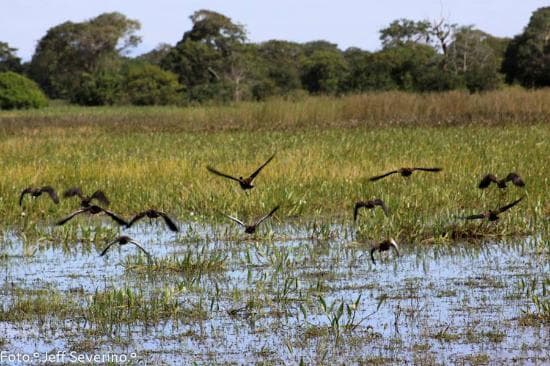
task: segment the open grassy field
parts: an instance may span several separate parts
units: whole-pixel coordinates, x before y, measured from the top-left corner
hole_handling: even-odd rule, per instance
[[[65,351],[84,356],[126,355],[128,364],[395,364],[473,364],[548,363],[547,341],[550,324],[549,272],[550,212],[547,169],[550,147],[550,89],[533,92],[512,89],[480,95],[460,93],[418,95],[387,93],[336,98],[314,97],[296,101],[275,100],[263,103],[181,108],[81,108],[60,106],[38,111],[0,112],[0,231],[0,348],[13,352],[43,355]],[[23,187],[51,185],[60,192],[78,184],[87,194],[101,187],[112,201],[109,208],[125,217],[152,206],[167,212],[177,220],[182,232],[174,233],[146,221],[126,230],[98,218],[79,217],[59,228],[52,224],[78,206],[77,199],[63,199],[55,206],[48,197],[25,198],[20,208],[17,200]],[[234,175],[248,175],[275,152],[275,158],[259,175],[250,193],[244,193],[237,184],[207,172],[207,164]],[[486,172],[502,177],[514,170],[525,179],[526,187],[477,189],[478,182]],[[223,216],[228,213],[246,219],[266,213],[277,204],[282,208],[252,236]],[[493,209],[520,197],[525,199],[495,222],[466,222],[459,217]],[[135,238],[151,253],[151,261],[131,246],[113,247],[104,257],[99,256],[106,243],[122,232]],[[373,183],[368,178],[402,166],[443,167],[440,173],[416,172],[409,178],[394,175]],[[354,225],[353,206],[357,199],[384,198],[391,211],[387,218],[381,210],[363,211]],[[371,245],[389,236],[397,238],[401,253],[375,253],[377,264],[370,260]]]
[[[167,211],[181,220],[219,220],[224,213],[247,217],[259,215],[278,204],[283,205],[276,217],[285,222],[352,223],[352,205],[356,200],[380,197],[386,201],[392,212],[389,218],[369,212],[360,222],[368,225],[371,236],[390,235],[411,239],[447,238],[483,234],[522,234],[540,232],[548,226],[549,208],[546,169],[550,148],[550,91],[533,92],[510,90],[481,95],[454,93],[419,96],[401,93],[393,93],[353,96],[338,99],[312,98],[296,102],[278,100],[262,103],[218,107],[166,108],[87,108],[61,107],[41,111],[1,112],[0,117],[0,158],[4,173],[0,177],[0,210],[3,225],[14,226],[36,222],[50,223],[75,207],[76,200],[64,200],[58,207],[46,199],[24,201],[24,218],[18,205],[18,194],[24,187],[49,184],[60,190],[77,185],[90,192],[101,187],[113,201],[111,208],[125,216],[150,206]],[[274,152],[278,155],[260,175],[250,195],[244,194],[235,183],[212,175],[204,168],[209,164],[231,174],[248,174]],[[527,197],[520,205],[504,215],[497,226],[460,221],[459,216],[481,212],[523,196]],[[502,193],[494,186],[485,191],[475,187],[485,172],[503,176],[511,171],[519,172],[527,182],[525,190],[512,186]],[[377,182],[369,182],[368,177],[402,166],[437,166],[445,169],[440,174],[416,173],[408,179],[392,176]]]

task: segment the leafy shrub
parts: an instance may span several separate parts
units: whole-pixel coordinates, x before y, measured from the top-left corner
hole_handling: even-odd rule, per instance
[[[124,94],[122,90],[123,78],[117,70],[99,70],[92,74],[83,74],[80,87],[71,98],[72,102],[82,105],[94,106],[99,105],[105,105],[124,104]]]
[[[10,71],[0,73],[0,109],[15,109],[38,108],[47,106],[48,101],[45,95],[35,82],[22,75]]]
[[[166,71],[155,65],[147,63],[137,63],[131,63],[127,66],[125,74],[125,81],[126,85],[125,90],[129,103],[136,105],[158,105],[181,104],[183,100],[183,94],[180,93],[184,88],[178,81],[176,74]]]

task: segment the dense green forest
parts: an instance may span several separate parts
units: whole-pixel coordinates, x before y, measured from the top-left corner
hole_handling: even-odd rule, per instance
[[[435,21],[398,19],[379,31],[382,48],[375,52],[353,47],[341,51],[336,44],[322,40],[300,43],[278,40],[255,43],[248,42],[245,27],[220,13],[208,10],[200,10],[191,15],[192,28],[184,33],[176,45],[163,44],[149,52],[134,58],[128,57],[128,52],[139,44],[140,22],[119,13],[105,13],[84,22],[66,22],[53,27],[40,39],[30,63],[22,63],[13,46],[0,41],[0,107],[5,109],[43,106],[43,93],[50,99],[60,99],[82,105],[183,105],[192,103],[261,100],[274,96],[298,98],[306,93],[332,95],[393,90],[420,92],[462,89],[474,92],[496,89],[506,84],[518,84],[528,88],[550,86],[550,6],[535,10],[523,31],[512,39],[495,37],[474,27],[452,24],[445,19]]]

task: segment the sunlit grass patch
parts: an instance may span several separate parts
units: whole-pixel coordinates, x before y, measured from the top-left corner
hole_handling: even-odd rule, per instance
[[[196,305],[192,305],[182,302],[178,297],[187,290],[181,287],[168,287],[166,286],[147,292],[140,289],[126,288],[98,291],[91,295],[87,305],[84,310],[87,318],[90,322],[103,326],[115,326],[122,323],[138,323],[142,324],[157,323],[162,320],[170,319],[176,321],[187,319],[199,320],[205,318],[207,314],[200,304]]]
[[[227,256],[219,252],[215,253],[203,251],[201,252],[195,252],[190,250],[179,256],[173,256],[165,258],[156,258],[150,263],[140,256],[135,259],[131,259],[127,257],[126,261],[124,265],[127,271],[143,273],[166,272],[172,272],[191,275],[198,275],[215,272],[220,272],[224,270]]]

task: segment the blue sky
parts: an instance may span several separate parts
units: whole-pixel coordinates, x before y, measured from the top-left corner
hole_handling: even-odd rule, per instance
[[[245,25],[251,42],[259,42],[275,38],[300,42],[322,39],[338,44],[341,49],[354,46],[373,51],[380,47],[378,31],[395,19],[406,17],[414,20],[446,18],[461,25],[473,25],[496,36],[512,36],[519,33],[527,23],[532,12],[538,8],[549,5],[548,0],[387,0],[383,1],[375,0],[284,0],[270,1],[248,0],[210,0],[204,1],[186,0],[0,0],[0,41],[8,42],[10,46],[18,49],[17,55],[27,61],[32,56],[37,42],[49,28],[68,20],[77,22],[92,18],[104,12],[118,11],[141,22],[142,28],[139,33],[144,39],[134,54],[146,52],[162,42],[175,44],[191,26],[189,17],[195,10],[208,9],[220,12],[230,17],[234,21]]]

